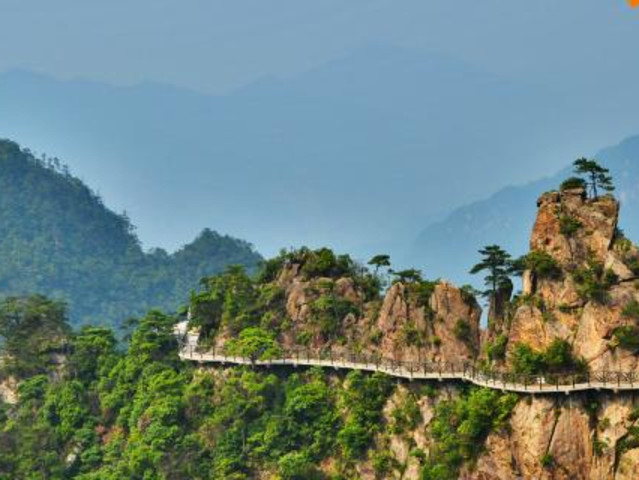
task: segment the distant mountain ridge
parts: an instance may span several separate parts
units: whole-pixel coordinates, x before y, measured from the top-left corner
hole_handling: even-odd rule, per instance
[[[58,154],[73,166],[73,170],[103,194],[116,211],[127,209],[137,220],[141,239],[172,248],[207,224],[255,243],[265,254],[274,254],[282,247],[305,245],[351,251],[359,260],[386,249],[393,256],[436,217],[511,182],[541,175],[553,169],[568,151],[608,144],[622,122],[632,132],[633,121],[626,111],[638,100],[629,96],[622,111],[605,94],[586,102],[553,86],[502,76],[449,56],[405,48],[370,45],[305,72],[280,79],[268,79],[222,96],[205,95],[186,89],[153,83],[121,88],[90,80],[61,80],[23,71],[0,73],[0,132],[42,151]],[[616,112],[603,123],[592,114],[601,110]],[[518,161],[530,166],[525,173],[515,165]]]
[[[249,243],[205,229],[194,241],[171,255],[160,249],[144,252],[127,216],[114,213],[105,207],[100,198],[56,160],[38,159],[14,142],[0,139],[0,297],[22,294],[41,293],[68,302],[72,319],[75,324],[85,323],[119,325],[129,317],[139,315],[153,307],[172,311],[185,302],[190,291],[197,288],[199,278],[219,272],[227,265],[239,263],[253,270],[262,259]]]
[[[421,266],[430,277],[441,276],[460,283],[469,283],[477,280],[469,275],[468,271],[478,258],[477,250],[487,244],[498,243],[514,255],[524,254],[528,249],[529,235],[533,225],[539,193],[558,188],[562,180],[571,175],[572,168],[568,166],[554,176],[538,180],[524,185],[505,188],[484,200],[476,202],[455,210],[444,219],[425,228],[413,245],[406,261]],[[620,226],[631,238],[639,238],[639,135],[627,139],[615,146],[603,149],[595,156],[601,164],[610,169],[616,186],[615,194],[623,204]]]

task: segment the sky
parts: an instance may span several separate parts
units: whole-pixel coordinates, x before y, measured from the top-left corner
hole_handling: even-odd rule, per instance
[[[93,2],[82,0],[0,0],[0,74],[24,69],[50,79],[47,95],[78,85],[77,98],[92,106],[90,95],[106,94],[94,103],[104,107],[113,97],[136,106],[180,100],[179,111],[192,100],[208,111],[201,117],[224,127],[239,113],[254,113],[254,103],[291,109],[246,126],[253,137],[227,141],[243,129],[242,121],[221,140],[210,131],[178,130],[187,114],[156,124],[157,111],[133,112],[122,122],[131,132],[130,140],[104,119],[107,140],[85,129],[86,117],[64,118],[29,109],[28,102],[11,91],[7,94],[16,100],[4,117],[0,103],[0,137],[9,136],[34,149],[59,156],[104,196],[108,206],[129,212],[145,244],[174,249],[206,226],[247,238],[268,255],[285,245],[304,243],[329,244],[345,249],[376,249],[380,243],[410,243],[428,223],[456,207],[487,196],[503,186],[521,183],[558,172],[577,155],[588,155],[639,132],[637,81],[639,77],[639,10],[632,10],[624,0],[367,0],[232,0],[152,0]],[[135,156],[123,155],[135,143],[155,141],[154,131],[192,145],[185,160],[168,154],[160,167],[156,162],[164,144],[146,150],[136,144]],[[337,130],[340,124],[327,116],[334,101],[336,119],[345,118],[343,128],[379,115],[349,139]],[[164,165],[170,162],[209,172],[225,169],[216,182],[212,173],[193,180]],[[241,185],[243,170],[259,164],[262,148],[275,168],[252,168],[253,184]],[[321,176],[327,154],[335,160],[325,168],[345,174],[337,183]],[[254,195],[250,201],[234,197],[234,184]],[[185,200],[180,188],[196,201],[183,219]],[[306,130],[294,124],[308,122],[307,114],[321,117]],[[428,70],[428,64],[451,72],[450,78]],[[473,78],[469,92],[455,75]],[[295,143],[281,133],[296,132]],[[238,144],[256,142],[254,151]],[[68,91],[58,102],[71,102]],[[26,89],[27,100],[38,96]],[[413,70],[410,62],[426,67]],[[267,137],[260,125],[270,126]]]
[[[215,94],[225,93],[265,77],[284,77],[305,71],[372,43],[415,48],[449,55],[497,73],[529,78],[534,81],[567,83],[573,76],[586,77],[583,88],[591,88],[603,81],[613,83],[608,71],[624,83],[636,79],[639,72],[636,47],[639,36],[639,13],[630,9],[624,0],[483,0],[401,0],[314,0],[236,0],[223,2],[212,0],[153,0],[94,2],[79,0],[0,0],[3,27],[0,33],[0,70],[18,68],[29,69],[63,78],[83,77],[123,85],[147,81],[163,82]]]

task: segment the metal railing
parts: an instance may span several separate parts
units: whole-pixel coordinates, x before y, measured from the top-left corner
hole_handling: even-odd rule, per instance
[[[204,347],[180,341],[180,355],[181,359],[203,363],[213,363],[264,366],[288,365],[293,366],[312,366],[380,372],[396,377],[412,380],[457,380],[470,382],[480,386],[507,391],[523,393],[567,393],[578,391],[606,389],[614,391],[639,390],[639,371],[626,371],[602,370],[590,372],[551,372],[540,374],[526,374],[483,368],[470,361],[448,362],[416,361],[401,360],[385,357],[377,353],[358,353],[339,348],[330,348],[316,349],[302,347],[287,349],[281,349],[276,357],[268,358],[260,357],[254,358],[235,355],[223,347]]]

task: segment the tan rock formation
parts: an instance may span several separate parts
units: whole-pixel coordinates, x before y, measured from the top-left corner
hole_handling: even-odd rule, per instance
[[[539,208],[531,239],[531,250],[543,251],[551,255],[565,267],[582,264],[592,255],[597,261],[604,262],[612,244],[618,222],[619,204],[612,196],[605,196],[595,200],[587,199],[582,189],[577,189],[543,194],[538,201]],[[580,224],[571,235],[562,232],[571,221]]]
[[[628,263],[628,259],[637,255],[636,250],[628,241],[620,242],[615,238],[619,212],[619,203],[611,196],[604,196],[596,200],[587,199],[582,189],[542,194],[538,202],[539,210],[530,241],[531,249],[549,254],[558,264],[562,270],[561,278],[536,278],[533,272],[524,273],[523,292],[527,302],[516,309],[508,333],[510,350],[519,341],[538,349],[546,348],[556,337],[572,342],[574,353],[585,358],[592,370],[605,369],[635,369],[638,364],[636,356],[632,353],[616,347],[611,337],[616,328],[630,322],[623,314],[624,307],[634,300],[639,300],[638,292],[633,282],[634,274]],[[610,286],[604,302],[585,297],[575,279],[575,270],[592,268],[595,264],[600,264],[604,273],[606,267],[616,274],[616,283]]]
[[[479,325],[481,310],[474,298],[469,298],[458,288],[447,282],[440,282],[435,287],[427,304],[422,304],[411,294],[409,286],[397,283],[390,288],[384,300],[377,322],[377,327],[382,335],[380,350],[385,357],[408,361],[459,362],[465,360],[472,361],[479,350]]]

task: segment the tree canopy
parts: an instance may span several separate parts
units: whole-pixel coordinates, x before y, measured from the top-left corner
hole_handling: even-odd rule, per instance
[[[390,260],[390,256],[386,254],[379,254],[372,257],[367,264],[375,267],[376,275],[381,267],[390,267],[391,263]]]
[[[599,190],[603,190],[609,192],[614,191],[615,188],[612,181],[612,178],[609,174],[609,169],[602,167],[595,159],[578,158],[574,163],[575,174],[586,176],[585,184],[589,187],[593,198],[597,199]]]
[[[70,320],[76,325],[87,323],[118,326],[125,318],[142,314],[148,309],[156,307],[171,311],[177,309],[201,278],[222,271],[228,264],[241,264],[254,271],[262,259],[248,243],[206,229],[192,242],[173,254],[157,249],[145,252],[142,248],[127,214],[117,214],[109,210],[98,196],[56,159],[38,158],[13,142],[0,140],[0,224],[2,228],[0,240],[0,297],[38,293],[68,302]]]
[[[489,245],[479,250],[479,253],[483,256],[482,260],[471,268],[470,273],[475,274],[486,271],[485,283],[490,288],[482,293],[485,295],[494,298],[498,289],[507,282],[510,282],[509,278],[511,270],[511,256],[498,245]]]

